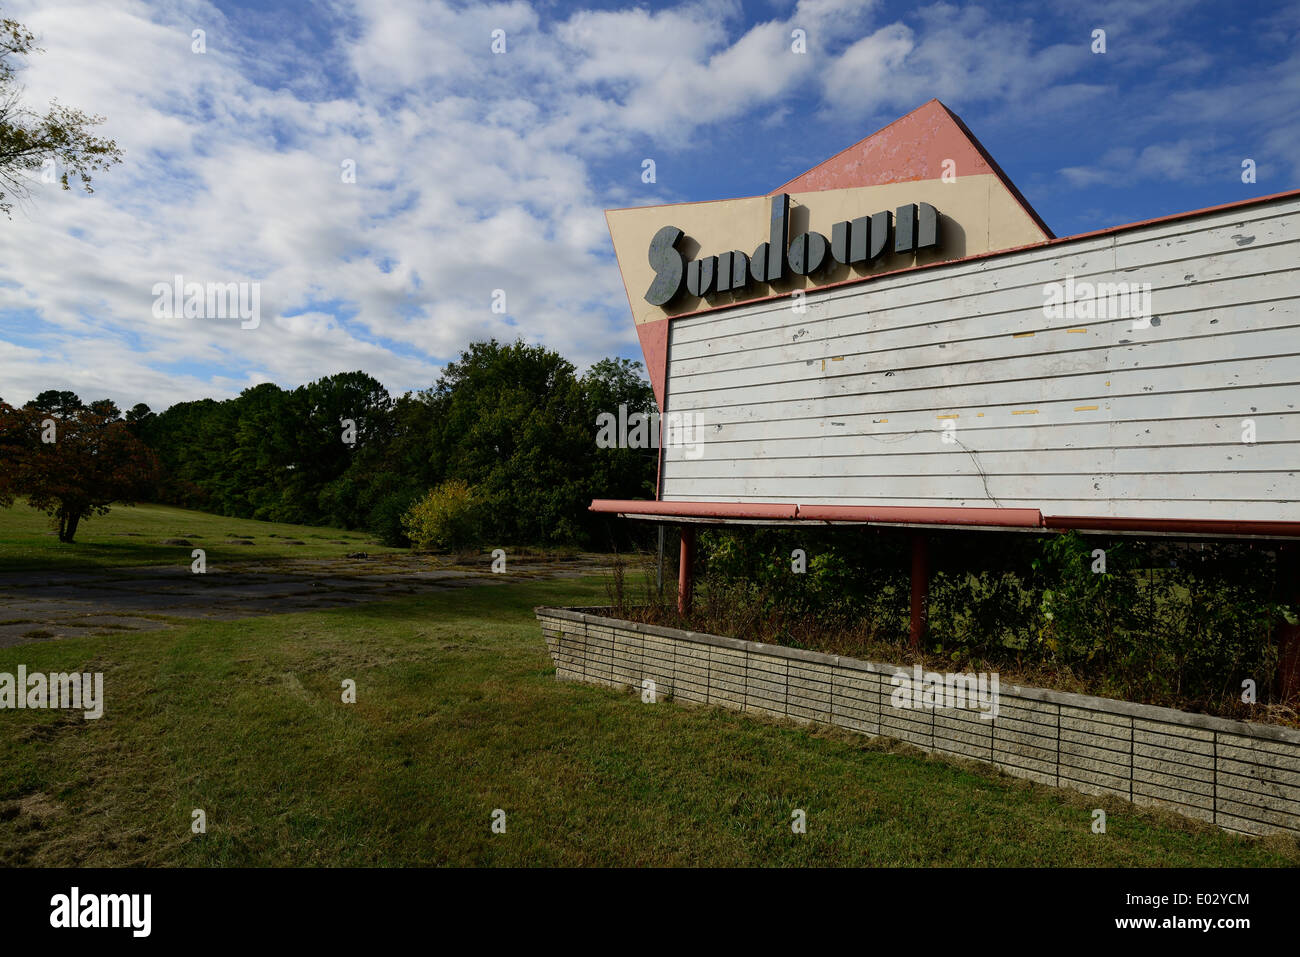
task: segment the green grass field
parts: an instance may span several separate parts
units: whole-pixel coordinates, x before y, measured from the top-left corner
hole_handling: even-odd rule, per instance
[[[49,517],[20,503],[0,510],[0,571],[18,571],[176,564],[179,546],[162,544],[167,539],[183,539],[206,551],[208,562],[333,557],[363,549],[370,553],[406,552],[379,545],[368,533],[343,531],[338,529],[264,522],[225,517],[160,505],[115,506],[108,515],[82,520],[74,544],[60,543],[51,529]],[[251,539],[252,544],[231,544],[237,539]]]
[[[663,702],[648,706],[633,694],[557,682],[531,608],[540,604],[602,604],[606,597],[601,581],[586,579],[471,587],[351,607],[225,622],[183,623],[164,631],[93,636],[0,649],[0,671],[103,671],[106,713],[98,722],[64,711],[0,711],[0,865],[956,865],[1293,866],[1300,862],[1300,843],[1286,839],[1253,840],[1120,801],[1067,793],[833,730],[813,731],[722,711]],[[179,534],[245,530],[260,543],[278,528],[172,510],[115,512],[101,527],[132,529],[141,514]],[[145,538],[95,544],[93,522],[86,540],[101,562],[144,563],[153,546]],[[39,560],[65,546],[40,538],[4,513],[0,550],[19,542]],[[1108,833],[1091,833],[1093,807],[1108,810]],[[791,811],[807,811],[807,834],[791,833]],[[192,810],[206,811],[207,833],[191,833]],[[495,808],[506,812],[506,833],[493,834],[490,823]],[[357,703],[341,702],[343,680],[356,681]]]

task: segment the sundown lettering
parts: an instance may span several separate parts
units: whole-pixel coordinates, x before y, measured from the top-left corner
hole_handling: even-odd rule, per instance
[[[790,196],[784,193],[772,198],[770,238],[756,248],[751,256],[736,249],[687,261],[677,247],[686,234],[680,228],[670,225],[660,228],[652,238],[647,259],[657,275],[643,298],[652,305],[667,307],[684,293],[697,298],[728,292],[741,292],[756,285],[778,283],[790,275],[816,275],[833,262],[843,265],[870,265],[887,251],[892,231],[894,254],[908,254],[939,245],[939,212],[929,203],[912,204],[833,224],[830,241],[821,232],[807,231],[789,238]]]

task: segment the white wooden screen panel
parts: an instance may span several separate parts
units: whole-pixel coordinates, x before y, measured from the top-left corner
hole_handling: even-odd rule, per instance
[[[1300,521],[1300,199],[1288,199],[905,274],[807,295],[803,314],[785,298],[672,321],[670,333],[666,411],[698,422],[699,450],[672,446],[664,449],[663,500],[1036,508],[1046,514],[1171,519]],[[1069,275],[1077,282],[1150,284],[1152,324],[1143,330],[1129,318],[1046,318],[1044,287]],[[1243,442],[1244,421],[1254,422],[1255,442]],[[941,441],[946,422],[956,425],[952,445]]]

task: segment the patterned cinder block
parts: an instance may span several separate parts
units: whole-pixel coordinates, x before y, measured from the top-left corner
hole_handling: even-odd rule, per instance
[[[646,678],[654,681],[659,698],[704,703],[897,738],[928,750],[991,763],[1016,776],[1089,793],[1117,795],[1141,805],[1164,807],[1244,834],[1300,833],[1300,732],[1078,695],[1013,686],[1000,694],[996,720],[984,719],[978,708],[895,707],[891,701],[896,667],[618,622],[575,610],[538,609],[537,615],[558,679],[640,691]]]

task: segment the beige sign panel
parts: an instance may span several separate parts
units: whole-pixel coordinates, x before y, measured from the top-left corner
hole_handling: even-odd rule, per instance
[[[652,306],[644,297],[656,275],[647,256],[652,238],[663,226],[677,226],[685,234],[676,247],[687,261],[736,250],[749,255],[769,237],[772,198],[765,196],[707,202],[611,210],[606,216],[634,319],[638,325],[712,308],[805,290],[901,269],[1035,244],[1049,238],[996,174],[965,175],[950,181],[935,179],[790,194],[789,238],[808,231],[820,232],[829,242],[834,224],[912,204],[929,203],[940,212],[937,246],[914,253],[895,254],[891,243],[882,256],[869,264],[848,266],[832,261],[812,276],[787,275],[776,283],[753,283],[741,290],[696,298],[684,293],[665,307]]]

